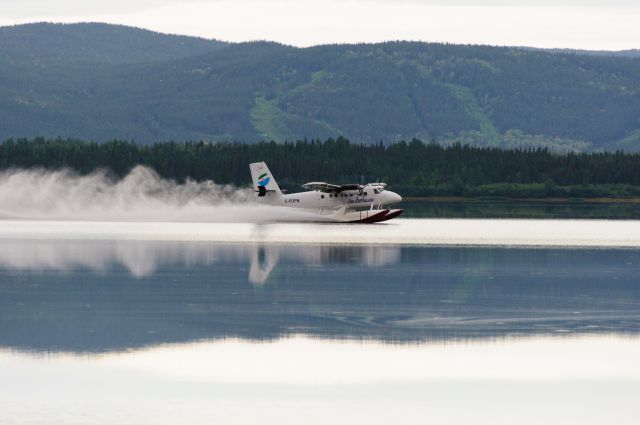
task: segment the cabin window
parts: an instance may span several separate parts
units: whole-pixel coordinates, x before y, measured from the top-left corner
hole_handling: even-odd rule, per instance
[[[326,197],[323,195],[321,195],[321,198],[323,199]]]
[[[363,195],[366,196],[367,196],[367,192],[364,192]]]
[[[378,189],[372,189],[374,190],[374,194],[379,194],[379,193]]]
[[[353,194],[349,194],[350,197],[353,197]]]

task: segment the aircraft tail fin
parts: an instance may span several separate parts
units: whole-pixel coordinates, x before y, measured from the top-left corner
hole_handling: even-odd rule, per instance
[[[258,162],[256,163],[251,163],[250,166],[251,173],[254,189],[258,194],[259,197],[264,197],[269,192],[274,192],[279,195],[282,193],[273,176],[267,166],[265,162]]]

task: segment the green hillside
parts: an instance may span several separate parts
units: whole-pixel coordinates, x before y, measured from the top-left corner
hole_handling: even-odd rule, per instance
[[[237,140],[249,143],[264,139],[287,140],[344,136],[363,143],[391,142],[415,137],[447,144],[459,142],[490,146],[548,147],[557,150],[640,149],[640,59],[631,55],[552,51],[517,48],[406,42],[352,45],[328,45],[302,49],[265,42],[235,44],[160,34],[126,27],[101,24],[36,24],[0,28],[0,139],[20,137],[77,137],[101,142],[117,138],[145,143],[167,140]]]
[[[8,63],[22,62],[43,67],[58,63],[65,66],[81,63],[109,64],[136,63],[172,59],[202,54],[227,45],[222,42],[192,37],[162,34],[130,27],[98,23],[58,24],[40,23],[0,27],[0,51]]]

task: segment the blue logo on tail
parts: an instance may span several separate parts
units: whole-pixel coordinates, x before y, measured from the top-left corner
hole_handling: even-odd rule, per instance
[[[258,177],[258,181],[257,185],[260,186],[266,187],[269,183],[270,182],[270,178],[267,173],[264,173]]]

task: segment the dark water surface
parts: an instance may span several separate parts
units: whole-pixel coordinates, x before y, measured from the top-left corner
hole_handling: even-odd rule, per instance
[[[424,423],[429,420],[439,423],[639,423],[637,400],[640,383],[640,249],[582,249],[299,244],[146,242],[124,241],[2,240],[0,244],[0,423],[154,423]]]
[[[407,199],[401,204],[405,211],[404,217],[417,218],[498,218],[565,219],[599,219],[622,220],[640,220],[640,203],[631,200],[614,202],[597,202],[586,200],[528,200],[486,199],[475,200]]]

